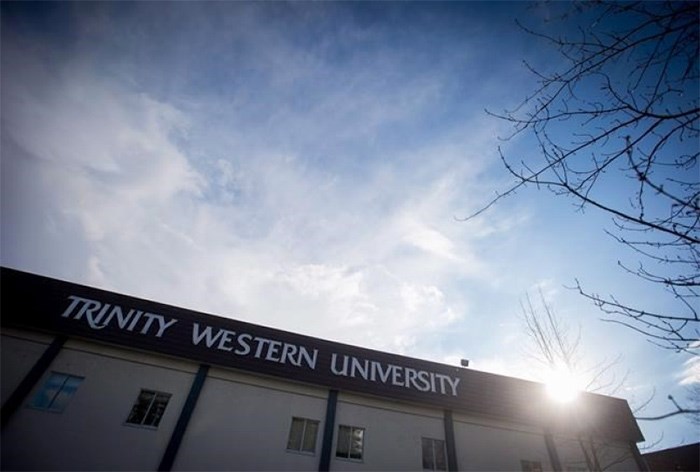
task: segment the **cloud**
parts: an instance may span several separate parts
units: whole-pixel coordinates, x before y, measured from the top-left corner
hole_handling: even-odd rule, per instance
[[[2,264],[159,301],[349,343],[438,359],[455,347],[441,339],[468,318],[474,330],[481,323],[473,313],[471,295],[462,288],[466,280],[490,285],[499,276],[479,253],[478,246],[521,220],[507,215],[464,224],[454,220],[480,191],[471,185],[494,153],[490,142],[496,131],[491,123],[471,117],[453,116],[454,106],[446,102],[446,89],[454,85],[452,66],[468,60],[443,47],[439,62],[410,46],[390,47],[382,43],[388,33],[379,27],[348,22],[328,33],[320,44],[300,44],[293,34],[301,25],[278,27],[269,22],[267,7],[240,7],[242,16],[224,17],[242,28],[199,28],[219,19],[182,8],[167,11],[153,34],[150,15],[135,17],[122,43],[111,38],[123,25],[102,8],[75,7],[80,38],[73,50],[58,48],[39,36],[7,37],[3,45],[3,227]],[[322,8],[303,21],[321,20],[330,12]],[[179,35],[158,33],[178,25]],[[340,54],[346,44],[363,43]]]
[[[700,383],[700,357],[691,357],[684,362],[684,367],[683,371],[681,375],[680,385],[689,385],[693,384]]]
[[[435,229],[431,228],[426,225],[407,217],[404,223],[405,227],[405,232],[404,241],[418,248],[435,255],[449,259],[456,260],[459,258],[454,254],[454,248],[451,240]]]
[[[12,42],[5,46],[3,136],[3,228],[12,228],[2,240],[3,264],[153,299],[346,342],[397,352],[411,352],[427,334],[439,332],[464,317],[464,302],[444,285],[454,273],[475,277],[482,266],[470,250],[464,227],[453,220],[451,207],[460,199],[459,180],[475,171],[467,161],[455,166],[460,151],[439,142],[365,167],[365,176],[342,172],[332,166],[315,165],[301,144],[348,120],[361,119],[365,126],[334,137],[336,141],[372,132],[377,126],[421,111],[421,100],[387,108],[373,103],[373,93],[356,94],[351,101],[344,86],[322,95],[303,124],[293,115],[278,114],[273,145],[250,145],[251,127],[233,130],[219,126],[201,135],[200,109],[192,113],[97,72],[91,63],[74,60],[52,63],[46,50]],[[288,135],[298,142],[292,151],[283,151],[276,143]],[[425,153],[433,156],[405,172],[402,160],[420,161]],[[268,128],[262,127],[251,133],[261,141]],[[333,108],[341,118],[324,120]],[[416,182],[422,187],[419,195],[412,192]],[[207,109],[214,116],[219,107]]]
[[[60,217],[80,222],[87,240],[94,241],[104,239],[108,233],[130,233],[137,220],[149,220],[148,212],[156,211],[180,194],[199,195],[204,182],[173,142],[173,136],[184,131],[186,124],[183,115],[169,105],[152,99],[145,94],[130,92],[109,81],[67,66],[52,68],[30,51],[8,47],[3,48],[4,59],[3,90],[3,140],[18,151],[5,153],[3,161],[7,170],[19,165],[33,166],[39,187],[25,191],[47,192],[47,205],[54,207]],[[22,201],[14,197],[9,204],[22,205]]]

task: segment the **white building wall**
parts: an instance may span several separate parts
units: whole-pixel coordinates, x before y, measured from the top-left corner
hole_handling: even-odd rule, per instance
[[[619,443],[605,444],[597,443],[593,446],[602,470],[609,471],[622,471],[639,470],[636,462],[630,445]]]
[[[328,391],[250,375],[212,368],[206,380],[172,470],[318,470]],[[292,452],[286,450],[292,417],[300,417],[320,421],[315,454]]]
[[[584,450],[579,439],[574,438],[555,436],[554,441],[560,460],[562,467],[564,471],[581,471],[589,469]]]
[[[87,342],[70,340],[2,432],[2,468],[6,470],[155,470],[159,465],[198,368],[198,363]],[[321,454],[328,390],[273,378],[211,367],[173,466],[173,470],[317,470]],[[340,392],[338,399],[330,466],[331,470],[422,470],[421,437],[445,440],[443,411],[380,398]],[[544,470],[552,470],[542,430],[536,428],[453,414],[458,470],[521,470],[521,460],[540,462]],[[6,330],[2,337],[2,388],[3,403],[51,342],[52,337]],[[63,413],[55,413],[34,409],[27,406],[52,371],[82,376],[84,380]],[[158,429],[125,424],[126,419],[142,388],[173,394]],[[315,454],[305,454],[286,450],[292,416],[319,420]],[[357,426],[366,430],[362,461],[335,458],[339,425]],[[596,443],[595,451],[604,470],[637,470],[629,445]],[[564,470],[587,470],[586,460],[579,439],[555,436],[554,440]]]
[[[595,442],[587,438],[563,437],[559,436],[554,439],[564,471],[578,471],[589,470],[588,461],[595,466],[596,460],[602,471],[620,471],[639,470],[630,445],[622,443],[607,443]]]
[[[1,399],[3,405],[47,348],[53,339],[53,336],[22,332],[10,329],[3,329],[3,333],[0,339],[0,367],[2,374],[2,383],[0,381]]]
[[[338,401],[330,470],[343,471],[366,470],[422,470],[422,460],[421,437],[444,440],[444,425],[442,411],[422,408],[400,403],[340,393]],[[338,438],[338,425],[357,426],[365,429],[363,459],[360,461],[335,457]]]
[[[155,470],[158,466],[193,379],[196,365],[138,353],[131,354],[140,361],[123,359],[125,352],[72,341],[66,345],[21,407],[13,416],[3,432],[2,445],[2,465],[4,469],[75,470]],[[28,404],[52,371],[85,377],[63,412],[58,413],[30,408]],[[142,387],[173,394],[158,429],[128,425],[124,423]]]
[[[454,415],[454,428],[457,458],[459,470],[492,471],[521,470],[521,460],[541,462],[543,470],[552,470],[543,432],[517,425],[484,421],[460,415]]]

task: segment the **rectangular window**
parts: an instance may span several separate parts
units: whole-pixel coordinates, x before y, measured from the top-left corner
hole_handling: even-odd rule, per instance
[[[153,427],[157,427],[160,422],[169,401],[171,394],[142,389],[127,419],[127,423]]]
[[[363,456],[364,434],[364,428],[340,425],[339,428],[336,455],[336,457],[361,460]]]
[[[56,412],[62,412],[65,408],[84,378],[77,376],[61,373],[51,372],[47,380],[31,401],[30,406],[39,409]]]
[[[319,421],[309,419],[293,417],[287,446],[287,450],[311,453],[315,453],[316,439],[319,425]]]
[[[427,438],[422,438],[422,452],[423,470],[447,470],[445,442],[442,440]]]
[[[542,472],[542,467],[541,462],[537,461],[535,461],[521,460],[521,468],[522,472]]]

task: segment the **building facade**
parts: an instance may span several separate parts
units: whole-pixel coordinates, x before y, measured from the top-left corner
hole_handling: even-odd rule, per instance
[[[644,440],[625,400],[584,393],[570,406],[552,404],[541,384],[327,341],[197,312],[4,268],[0,274],[2,313],[2,429],[0,457],[2,470],[524,470],[645,470],[636,443]]]
[[[665,471],[688,472],[695,472],[700,471],[700,443],[694,443],[685,445],[648,453],[642,455],[645,463],[650,471]]]

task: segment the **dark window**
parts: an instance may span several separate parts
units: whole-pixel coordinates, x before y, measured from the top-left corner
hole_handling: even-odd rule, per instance
[[[340,425],[339,428],[336,457],[361,460],[363,456],[364,436],[364,428]]]
[[[55,372],[51,372],[49,376],[44,384],[31,401],[30,406],[34,408],[57,412],[62,412],[65,408],[84,378],[77,376]]]
[[[319,425],[319,421],[309,419],[293,417],[287,446],[287,450],[303,452],[314,453],[316,444],[317,433]]]
[[[172,394],[159,392],[148,390],[141,390],[141,391],[127,419],[127,423],[153,427],[157,427],[160,422]]]
[[[445,442],[442,440],[427,438],[422,438],[422,453],[423,469],[428,470],[447,470],[446,457]]]

